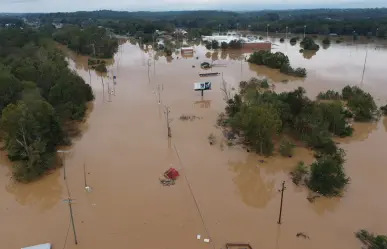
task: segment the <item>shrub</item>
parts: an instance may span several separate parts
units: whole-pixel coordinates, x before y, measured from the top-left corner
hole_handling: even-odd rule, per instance
[[[292,142],[287,139],[283,139],[281,142],[279,150],[281,155],[285,157],[292,157],[293,155],[293,150],[295,146]]]
[[[302,161],[300,162],[299,162],[294,170],[290,173],[292,178],[293,184],[294,182],[297,186],[298,185],[301,183],[305,182],[305,179],[308,173],[308,169],[303,161]]]

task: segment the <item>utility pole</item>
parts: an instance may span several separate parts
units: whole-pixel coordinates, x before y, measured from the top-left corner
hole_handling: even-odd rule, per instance
[[[287,40],[288,32],[288,26],[286,26],[286,38]]]
[[[267,24],[267,41],[268,39],[268,29],[270,25],[271,24]]]
[[[103,76],[101,76],[101,79],[103,91],[102,90],[103,96],[103,102],[105,102],[105,100],[104,95],[105,97],[104,92],[104,85]]]
[[[278,221],[278,222],[276,223],[281,224],[282,212],[283,202],[283,198],[284,190],[286,189],[285,185],[285,181],[282,182],[281,196],[280,209]]]
[[[74,238],[76,246],[78,244],[76,232],[75,227],[73,215],[72,209],[72,205],[73,199],[72,200],[69,196],[69,198],[64,200],[63,201],[68,203],[69,207],[71,221],[74,234]]]
[[[171,131],[170,124],[172,121],[172,119],[169,119],[170,108],[166,106],[165,105],[165,110],[164,112],[166,116],[167,130],[168,134],[168,138],[172,137],[171,136]]]
[[[111,102],[111,95],[112,93],[109,82],[108,83],[108,102]]]
[[[360,87],[362,87],[363,83],[364,77],[366,66],[367,59],[368,53],[368,45],[366,48],[366,53],[363,67],[362,76],[360,84]]]
[[[86,189],[87,186],[86,171],[85,163],[83,164],[84,178],[84,183]]]
[[[60,155],[62,155],[61,158],[61,164],[63,167],[64,177],[63,175],[64,179],[65,181],[66,179],[66,171],[64,161],[64,156],[63,154],[65,153],[69,153],[72,151],[66,150],[68,151],[64,150],[57,150],[57,153],[63,153]]]
[[[94,58],[96,57],[95,48],[95,44],[93,44],[95,43],[91,44],[93,48],[93,52]]]
[[[158,99],[158,104],[161,104],[161,91],[163,90],[163,86],[162,84],[160,89],[160,85],[157,85]]]
[[[304,25],[304,37],[303,35],[304,39],[306,35],[306,25]]]
[[[148,67],[148,83],[150,83],[150,71],[151,61],[149,57],[147,65]]]

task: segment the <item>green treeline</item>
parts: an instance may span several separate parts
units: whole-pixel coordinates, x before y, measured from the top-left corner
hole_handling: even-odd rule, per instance
[[[118,47],[118,43],[117,39],[110,37],[107,32],[105,28],[100,28],[95,26],[89,27],[82,29],[76,26],[68,26],[53,33],[54,40],[60,43],[65,45],[72,50],[78,53],[85,55],[93,56],[97,58],[112,58],[117,51]]]
[[[54,167],[55,163],[56,146],[70,144],[69,136],[65,127],[71,120],[82,120],[85,115],[87,102],[94,99],[91,87],[85,83],[83,79],[74,72],[70,70],[63,54],[56,48],[51,38],[44,35],[38,31],[27,29],[0,29],[0,107],[1,117],[0,122],[1,136],[9,157],[14,163],[13,175],[18,181],[32,181]]]
[[[333,139],[335,137],[351,136],[353,131],[350,123],[352,119],[366,121],[371,121],[378,118],[377,109],[372,97],[358,88],[346,86],[343,90],[342,95],[344,99],[348,101],[348,106],[344,105],[342,101],[331,101],[327,102],[313,101],[305,96],[305,90],[301,87],[291,92],[276,93],[267,89],[267,87],[262,88],[262,81],[252,78],[249,82],[244,81],[240,82],[240,91],[233,98],[228,100],[225,113],[219,117],[218,124],[224,127],[241,138],[246,146],[260,154],[268,156],[272,155],[277,145],[274,141],[281,141],[279,148],[280,153],[285,156],[291,156],[293,144],[286,138],[303,142],[306,146],[315,150],[316,161],[306,168],[302,163],[292,175],[298,179],[297,184],[301,181],[314,191],[327,196],[338,195],[349,181],[344,171],[343,165],[345,161],[345,152],[337,146]]]
[[[157,12],[135,12],[113,11],[104,10],[89,12],[60,13],[40,14],[30,14],[27,18],[34,19],[39,19],[44,23],[59,22],[65,24],[72,24],[81,25],[85,27],[92,25],[99,25],[110,28],[117,34],[131,34],[142,33],[150,35],[156,30],[164,30],[169,32],[173,31],[176,27],[182,27],[198,36],[202,34],[207,34],[217,30],[225,31],[229,29],[235,29],[266,32],[268,26],[269,32],[285,33],[287,26],[289,32],[294,33],[318,34],[325,35],[332,33],[339,35],[351,35],[355,34],[367,36],[374,36],[382,38],[387,38],[387,8],[379,8],[377,9],[318,9],[267,11],[235,12],[229,11],[179,11]],[[147,39],[152,39],[149,35]]]
[[[293,76],[300,77],[306,77],[307,73],[305,68],[299,68],[293,69],[290,65],[289,59],[286,55],[281,52],[272,53],[269,51],[265,51],[261,50],[250,55],[248,62],[253,63],[259,65],[264,65],[274,69],[279,69],[281,73],[282,73]]]

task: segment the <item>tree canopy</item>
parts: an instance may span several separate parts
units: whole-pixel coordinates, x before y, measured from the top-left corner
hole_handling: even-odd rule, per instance
[[[63,54],[55,46],[50,36],[43,32],[30,29],[9,28],[0,30],[0,109],[1,115],[0,126],[9,158],[15,162],[14,173],[16,179],[22,181],[29,181],[35,179],[54,167],[56,146],[70,142],[64,128],[65,123],[71,120],[82,120],[86,110],[86,103],[94,98],[91,87],[85,83],[82,78],[70,70]]]
[[[129,33],[133,35],[139,32],[150,34],[157,30],[173,31],[176,27],[182,27],[194,31],[197,35],[219,30],[224,31],[228,29],[236,29],[266,32],[267,27],[270,32],[286,33],[285,32],[287,26],[289,32],[295,33],[317,34],[326,35],[333,33],[340,35],[350,35],[357,34],[367,36],[376,36],[382,38],[387,38],[387,8],[378,8],[374,9],[313,9],[268,11],[270,10],[241,12],[208,10],[206,11],[179,11],[149,12],[145,11],[137,12],[114,11],[104,10],[87,12],[83,11],[70,13],[28,14],[27,19],[39,19],[44,23],[59,22],[65,24],[76,24],[85,27],[91,25],[99,25],[110,28],[117,34],[125,34]]]
[[[109,37],[105,28],[101,28],[94,26],[83,29],[79,27],[75,26],[68,26],[53,33],[53,36],[56,41],[65,45],[69,48],[76,52],[81,54],[94,56],[98,58],[112,58],[117,51],[118,47],[118,43],[117,39]]]
[[[248,81],[241,81],[239,87],[239,93],[232,98],[227,100],[226,112],[219,117],[218,124],[222,126],[242,139],[243,144],[260,154],[268,156],[273,154],[276,149],[284,156],[291,156],[294,145],[288,138],[297,140],[315,151],[316,161],[308,167],[309,171],[305,171],[305,167],[301,167],[292,175],[297,176],[297,183],[304,178],[302,174],[309,174],[305,179],[305,184],[312,190],[326,196],[339,195],[350,179],[345,174],[343,166],[345,159],[345,152],[337,146],[333,139],[336,136],[340,137],[351,136],[353,132],[351,124],[352,119],[363,121],[371,121],[375,119],[377,109],[372,96],[356,87],[345,86],[342,96],[338,99],[336,94],[332,91],[328,91],[330,96],[335,96],[335,101],[323,102],[317,100],[313,101],[305,96],[305,90],[300,87],[291,92],[275,93],[262,84],[263,80],[253,78]],[[282,137],[281,145],[273,141],[280,141]],[[346,102],[340,101],[342,97]]]

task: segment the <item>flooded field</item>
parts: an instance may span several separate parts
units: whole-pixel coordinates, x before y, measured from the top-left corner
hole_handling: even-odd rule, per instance
[[[223,51],[210,52],[201,46],[196,46],[194,56],[185,59],[178,53],[169,58],[159,55],[148,64],[149,55],[128,42],[121,45],[104,78],[87,70],[87,58],[69,55],[70,64],[93,88],[96,98],[91,112],[84,126],[83,135],[75,140],[70,152],[64,154],[66,181],[64,181],[64,167],[36,182],[28,185],[16,184],[10,180],[9,163],[1,153],[0,182],[1,209],[0,246],[8,249],[49,242],[54,244],[53,248],[84,249],[127,248],[174,249],[225,248],[225,243],[248,243],[255,249],[281,248],[286,249],[322,249],[329,248],[352,249],[362,247],[353,234],[363,228],[376,233],[387,234],[387,197],[382,191],[387,188],[384,144],[387,140],[385,120],[372,124],[355,124],[355,135],[340,142],[347,153],[345,168],[352,181],[342,198],[319,198],[313,204],[307,200],[308,190],[294,186],[288,175],[298,161],[313,162],[313,152],[299,147],[292,159],[273,157],[260,164],[262,158],[236,147],[229,147],[215,126],[217,114],[225,109],[221,88],[222,76],[207,78],[213,83],[213,89],[201,95],[193,90],[193,82],[205,80],[198,77],[201,62],[214,60],[219,65],[211,70],[222,74],[230,89],[237,88],[238,82],[253,77],[267,77],[276,83],[276,91],[288,91],[300,86],[304,87],[310,97],[329,89],[339,90],[347,84],[358,85],[373,95],[379,105],[387,103],[387,68],[385,63],[387,49],[370,44],[335,44],[311,54],[299,54],[299,46],[274,40],[273,51],[281,51],[288,55],[292,66],[306,67],[309,77],[300,80],[279,74],[276,70],[248,64],[243,58],[249,54]],[[159,183],[159,178],[168,167],[174,167],[182,173],[175,186],[165,187]],[[62,201],[70,196],[75,200],[72,206],[78,245],[75,246],[68,204]],[[277,225],[282,181],[286,181],[282,225]],[[168,140],[165,107],[170,108],[172,139]],[[214,132],[217,141],[215,145],[209,145],[207,136]],[[92,192],[85,191],[84,166],[86,170],[87,184],[92,188]],[[180,115],[198,116],[193,120],[179,120]],[[117,85],[113,87],[111,74],[117,75]],[[309,239],[300,238],[295,235],[301,232],[307,234]],[[367,59],[363,82],[362,75],[366,53]],[[204,243],[203,238],[211,238],[211,243]],[[108,96],[108,89],[115,90],[113,95]],[[201,234],[201,240],[196,239],[196,234]]]

